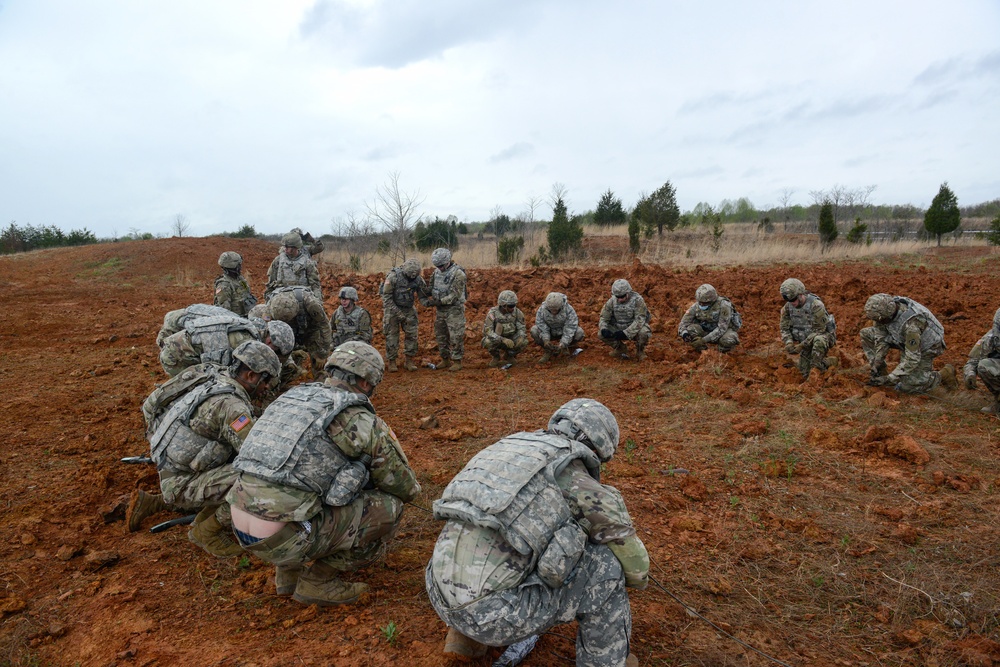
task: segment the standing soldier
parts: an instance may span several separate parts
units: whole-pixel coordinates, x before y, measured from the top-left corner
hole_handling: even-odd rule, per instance
[[[719,353],[727,353],[739,344],[738,330],[742,327],[742,319],[728,298],[719,296],[715,288],[709,284],[703,284],[696,291],[696,302],[690,306],[682,317],[678,329],[679,336],[694,349],[700,352],[706,349],[709,344],[717,344]]]
[[[268,271],[268,278],[264,293],[264,299],[268,301],[279,288],[295,286],[304,286],[311,290],[314,296],[322,302],[323,296],[318,269],[316,265],[307,254],[302,252],[303,242],[299,234],[292,232],[282,237],[282,247],[278,254],[271,264]]]
[[[982,379],[993,398],[993,404],[982,409],[983,413],[1000,414],[1000,308],[994,314],[992,327],[974,346],[970,352],[968,360],[964,368],[964,379],[966,387],[971,390],[975,389],[977,376]]]
[[[644,350],[651,336],[649,324],[651,316],[641,295],[632,290],[630,283],[624,279],[617,279],[612,286],[612,297],[603,305],[598,324],[600,340],[611,346],[610,356],[614,358],[625,358],[627,354],[626,340],[633,340],[635,344],[637,362],[648,358]]]
[[[321,379],[322,369],[332,347],[332,334],[329,320],[321,300],[305,287],[285,287],[278,289],[268,301],[267,306],[272,318],[285,322],[291,326],[295,336],[295,350],[305,350],[311,360],[311,366],[315,380]]]
[[[584,340],[585,334],[580,326],[576,311],[569,303],[565,294],[557,292],[550,292],[536,312],[534,324],[530,331],[531,339],[545,351],[538,363],[547,363],[554,353],[563,356],[569,354],[569,346]]]
[[[433,506],[434,518],[446,520],[426,569],[425,584],[432,607],[449,628],[444,653],[465,660],[483,657],[488,646],[508,646],[575,619],[577,623],[576,665],[638,666],[637,658],[630,656],[631,613],[627,587],[644,589],[648,583],[649,556],[631,521],[619,490],[599,483],[601,464],[612,459],[619,441],[619,427],[612,412],[593,399],[573,399],[554,412],[545,431],[515,433],[480,451],[448,485]]]
[[[246,317],[249,311],[257,302],[250,289],[248,281],[240,275],[243,261],[241,255],[232,251],[228,251],[221,254],[218,262],[224,274],[215,280],[214,306],[225,308],[242,317]]]
[[[804,378],[808,378],[813,367],[823,372],[828,367],[826,352],[836,344],[836,323],[833,315],[827,311],[823,302],[815,295],[807,291],[802,281],[791,277],[782,283],[779,289],[781,295],[785,302],[780,313],[780,325],[781,338],[787,354],[799,354],[798,367]]]
[[[429,296],[424,303],[437,308],[434,329],[439,351],[442,361],[436,368],[459,372],[462,368],[462,359],[464,355],[466,285],[466,273],[460,266],[453,262],[451,252],[446,248],[438,248],[432,252],[431,263],[436,267],[432,279]]]
[[[355,340],[371,344],[373,336],[371,317],[367,310],[357,305],[358,297],[357,288],[346,286],[341,288],[338,297],[340,301],[340,305],[331,318],[332,345],[335,347],[350,340]]]
[[[929,391],[941,382],[941,374],[933,369],[933,360],[945,350],[944,328],[932,313],[924,306],[909,298],[880,293],[870,296],[864,307],[865,316],[873,321],[874,325],[860,330],[862,349],[870,368],[870,384],[877,386],[892,386],[897,391],[905,393],[917,393]],[[890,349],[900,350],[900,361],[891,373],[887,373],[886,358]]]
[[[323,606],[353,603],[369,588],[366,583],[342,581],[341,574],[369,566],[384,556],[400,521],[404,503],[414,500],[421,488],[392,430],[377,416],[369,398],[383,377],[384,363],[376,350],[365,343],[350,341],[336,348],[326,364],[326,382],[298,385],[276,399],[261,416],[233,464],[240,474],[226,499],[231,506],[236,537],[247,551],[276,566],[276,593],[281,596],[291,595],[298,602]]]
[[[160,386],[143,403],[142,410],[146,423],[152,458],[159,471],[161,495],[138,490],[133,494],[126,517],[130,532],[139,530],[143,519],[167,508],[199,512],[188,534],[189,539],[217,557],[230,557],[240,552],[239,546],[228,536],[230,524],[228,508],[222,501],[238,475],[230,463],[244,443],[254,423],[251,401],[265,393],[271,379],[279,374],[279,362],[272,349],[258,341],[247,341],[233,351],[233,362],[227,369],[205,364],[194,366]]]
[[[507,363],[516,363],[516,356],[526,348],[528,343],[524,313],[517,307],[518,299],[516,293],[510,290],[505,290],[499,293],[497,305],[489,310],[484,323],[482,345],[493,357],[487,366],[494,368],[504,365],[504,355]]]
[[[414,300],[424,298],[428,293],[428,288],[420,272],[420,263],[414,258],[409,258],[400,266],[393,269],[388,273],[380,291],[383,304],[383,333],[385,340],[389,372],[397,372],[397,358],[399,350],[399,335],[402,328],[404,339],[405,362],[404,367],[407,371],[417,371],[415,360],[418,353],[418,319]]]

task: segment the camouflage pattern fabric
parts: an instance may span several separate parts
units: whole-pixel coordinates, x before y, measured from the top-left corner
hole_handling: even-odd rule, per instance
[[[528,347],[528,342],[525,319],[523,312],[515,306],[512,312],[506,313],[498,306],[494,306],[488,311],[483,328],[482,346],[494,356],[498,358],[505,353],[512,358]]]
[[[458,361],[464,357],[465,321],[466,275],[463,269],[453,262],[443,271],[439,268],[435,269],[431,285],[431,304],[437,307],[434,327],[435,337],[441,358],[445,360],[452,359]]]
[[[801,306],[797,307],[791,302],[786,302],[781,309],[779,326],[782,342],[785,346],[800,345],[798,368],[804,377],[808,377],[813,367],[823,372],[827,367],[825,359],[827,352],[835,343],[835,334],[827,333],[830,317],[823,302],[813,294],[807,292],[806,299]]]
[[[392,361],[398,357],[400,330],[402,329],[404,337],[404,352],[407,357],[416,357],[418,353],[418,319],[414,304],[417,299],[423,299],[429,294],[429,290],[422,276],[418,272],[412,279],[408,278],[399,266],[388,273],[381,289],[381,297],[383,304],[383,334],[385,338],[387,360]]]
[[[975,344],[969,354],[968,360],[964,367],[964,375],[968,385],[970,376],[974,378],[980,378],[995,398],[1000,394],[1000,333],[995,329],[991,329]]]
[[[554,314],[543,305],[536,310],[535,322],[530,331],[531,338],[538,345],[544,347],[552,343],[566,347],[583,340],[585,336],[584,331],[579,326],[579,320],[575,309],[566,301],[563,307]]]
[[[163,323],[156,337],[157,346],[161,348],[166,338],[184,329],[185,322],[190,318],[213,316],[232,315],[231,311],[224,308],[202,304],[193,304],[185,308],[171,311],[165,314]]]
[[[306,291],[301,294],[302,299],[299,303],[299,314],[287,322],[293,329],[295,336],[295,350],[305,350],[311,359],[314,376],[319,376],[332,349],[332,333],[329,321],[321,299]]]
[[[350,313],[345,310],[343,306],[339,306],[332,316],[330,321],[332,338],[332,347],[336,347],[342,343],[349,341],[359,341],[371,344],[373,336],[371,317],[367,310],[355,304]]]
[[[242,276],[234,278],[224,272],[215,282],[214,299],[214,305],[229,310],[242,317],[247,317],[250,308],[257,303],[246,279]]]
[[[633,291],[629,295],[628,300],[622,303],[613,295],[603,306],[599,319],[598,330],[600,340],[606,344],[616,348],[622,347],[623,341],[605,337],[603,331],[624,332],[626,339],[634,341],[638,351],[643,351],[651,337],[651,329],[648,324],[651,319],[651,315],[641,295]]]
[[[184,369],[201,363],[201,356],[204,351],[201,346],[192,342],[190,334],[186,331],[179,331],[165,339],[159,357],[160,362],[164,370],[169,376],[174,377]],[[239,344],[248,340],[259,340],[247,331],[233,331],[228,334],[229,350],[235,349]]]
[[[302,252],[297,258],[290,258],[282,248],[268,269],[268,278],[264,293],[264,299],[268,300],[279,287],[306,286],[311,290],[314,296],[322,302],[323,294],[318,269],[314,261],[310,259],[308,253]]]
[[[904,393],[919,393],[928,391],[940,383],[940,374],[933,370],[933,360],[944,351],[943,327],[925,307],[908,299],[902,299],[893,320],[862,329],[860,333],[862,349],[871,369],[880,369],[885,367],[887,355],[890,349],[900,350],[900,363],[886,376],[886,382]]]
[[[731,302],[723,297],[719,297],[708,309],[702,310],[698,302],[692,304],[682,317],[678,327],[678,335],[683,337],[685,333],[692,334],[696,339],[688,343],[697,349],[704,349],[704,345],[717,344],[720,352],[728,352],[740,343],[737,331],[731,327],[733,308]]]

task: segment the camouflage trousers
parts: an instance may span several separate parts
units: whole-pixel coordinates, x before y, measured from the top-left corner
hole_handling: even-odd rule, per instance
[[[449,359],[460,360],[464,357],[464,345],[466,321],[464,303],[463,305],[441,306],[437,307],[436,317],[434,325],[435,336],[441,358],[445,360]]]
[[[689,333],[694,335],[695,339],[687,344],[699,351],[706,349],[709,344],[717,344],[719,352],[725,353],[730,351],[738,345],[740,341],[737,332],[732,329],[727,330],[715,343],[704,342],[703,338],[711,333],[698,324],[691,324],[680,334]]]
[[[528,345],[528,340],[524,337],[513,339],[514,345],[512,349],[507,348],[501,341],[494,341],[484,337],[482,340],[482,347],[488,351],[494,357],[499,358],[505,353],[509,358],[513,358],[526,349]]]
[[[530,330],[530,335],[533,341],[539,346],[544,347],[544,341],[536,324]],[[585,334],[582,328],[577,327],[572,339],[568,345],[572,345],[581,341],[585,338]],[[563,332],[561,331],[550,331],[551,339],[552,342],[558,344],[562,337]]]
[[[979,360],[977,367],[977,374],[995,398],[1000,394],[1000,360],[989,358]]]
[[[239,474],[229,463],[201,473],[175,473],[167,471],[160,471],[160,487],[164,502],[176,509],[187,511],[195,511],[209,505],[221,504]]]
[[[415,357],[419,354],[418,343],[418,319],[416,309],[411,307],[405,309],[401,308],[391,311],[384,311],[383,331],[387,359],[392,360],[398,358],[399,348],[400,328],[404,335],[404,352],[407,357]]]
[[[434,581],[432,570],[433,560],[427,567],[425,581],[431,604],[444,622],[468,637],[491,646],[506,646],[543,632],[556,625],[577,620],[576,663],[577,667],[621,667],[628,655],[632,625],[629,600],[620,563],[607,546],[587,543],[582,557],[569,580],[561,588],[551,589],[533,573],[517,587],[489,594],[468,604],[452,609],[446,607]]]
[[[940,354],[940,350],[921,351],[918,360],[914,362],[907,358],[908,353],[902,349],[900,362],[890,375],[895,376],[895,390],[905,393],[921,393],[929,391],[939,384],[941,379],[940,374],[933,369],[933,361]],[[876,327],[868,327],[860,331],[861,344],[864,355],[872,368],[884,367],[889,350],[899,348],[890,343],[888,338]]]
[[[322,510],[305,522],[291,522],[274,535],[244,548],[266,561],[276,565],[301,565],[311,561],[320,561],[341,572],[352,571],[372,564],[386,553],[389,541],[395,533],[403,510],[403,502],[397,497],[378,491],[364,491],[353,502],[341,507],[323,506]]]
[[[647,325],[643,325],[633,337],[625,339],[634,341],[637,352],[643,350],[646,346],[651,337],[651,328]],[[599,339],[604,343],[614,348],[619,349],[626,347],[625,341],[611,338],[607,338],[599,332]]]
[[[826,360],[826,354],[829,349],[835,342],[829,334],[816,334],[808,345],[803,343],[802,348],[799,354],[798,367],[803,376],[807,378],[810,374],[813,367],[822,372],[827,369]]]

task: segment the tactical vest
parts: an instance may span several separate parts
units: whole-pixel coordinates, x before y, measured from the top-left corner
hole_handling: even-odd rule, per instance
[[[221,307],[205,304],[193,304],[187,308],[170,311],[165,315],[163,325],[157,336],[157,345],[161,347],[166,338],[184,329],[185,325],[188,321],[208,316],[233,316],[232,311]]]
[[[890,338],[892,345],[902,349],[905,343],[903,332],[905,324],[914,317],[923,316],[927,324],[921,336],[920,352],[939,351],[945,349],[944,336],[944,328],[932,313],[924,306],[911,300],[901,297],[895,297],[893,300],[903,312],[897,314],[895,318],[885,326]]]
[[[986,336],[981,348],[981,353],[983,358],[1000,359],[1000,335],[990,331]]]
[[[491,311],[493,315],[494,322],[493,329],[496,334],[504,338],[512,338],[516,335],[517,329],[518,313],[517,309],[508,314],[504,313],[499,307],[494,307]]]
[[[567,324],[569,312],[569,303],[564,303],[562,308],[558,312],[554,314],[543,305],[536,313],[536,325],[539,319],[548,327],[550,336],[553,338],[561,337]]]
[[[451,286],[459,272],[465,272],[457,263],[453,263],[450,267],[444,271],[438,269],[434,272],[431,289],[432,295],[435,299],[439,299],[451,292]],[[463,305],[467,298],[467,284],[458,301],[445,307]]]
[[[231,312],[226,316],[210,316],[187,321],[184,326],[185,330],[189,335],[193,346],[197,346],[202,350],[200,359],[201,363],[211,363],[227,366],[232,362],[229,334],[242,331],[255,339],[259,339],[260,332],[256,325],[249,320],[235,316]]]
[[[708,309],[703,311],[695,304],[694,311],[694,318],[707,335],[718,328],[718,324],[721,313],[722,303],[724,302],[729,304],[732,313],[729,324],[732,331],[739,331],[742,326],[742,319],[735,307],[729,299],[725,297],[719,297],[715,303]]]
[[[348,459],[327,434],[327,428],[340,412],[351,406],[360,406],[374,413],[374,409],[367,397],[356,393],[332,388],[320,383],[297,385],[277,398],[255,423],[233,464],[236,469],[273,483],[317,494],[328,506],[342,506],[351,502],[368,482],[371,459],[366,455],[359,461]]]
[[[637,293],[632,292],[629,299],[624,303],[620,303],[617,298],[611,297],[614,321],[617,327],[624,329],[632,324],[636,315],[636,306],[638,299]]]
[[[190,429],[190,419],[196,409],[207,399],[212,396],[238,393],[236,386],[222,379],[214,368],[199,366],[186,371],[161,387],[146,402],[143,407],[144,415],[148,411],[153,414],[147,433],[151,449],[151,457],[159,470],[181,473],[202,472],[216,468],[227,463],[233,452],[229,445],[203,437]]]
[[[223,275],[216,279],[215,284],[217,290],[221,282],[231,284],[234,292],[235,298],[241,310],[236,314],[245,316],[253,306],[257,304],[257,301],[250,289],[248,282],[242,277],[236,278],[232,278],[227,275]]]
[[[550,586],[557,587],[563,583],[582,553],[586,535],[575,520],[556,481],[557,475],[572,461],[581,459],[594,479],[599,479],[600,462],[596,455],[583,444],[559,435],[536,431],[513,434],[479,452],[445,488],[441,498],[432,504],[435,519],[454,520],[497,531],[518,553],[532,557],[533,568]]]
[[[299,307],[293,327],[293,331],[295,335],[296,343],[300,343],[303,336],[308,332],[309,318],[304,305],[305,294],[313,295],[312,291],[307,288],[299,286],[286,286],[276,289],[272,294],[272,299],[275,294],[282,293],[290,293],[294,295],[298,303]]]
[[[333,320],[338,337],[345,340],[358,333],[359,329],[361,316],[365,311],[356,305],[349,315],[342,306],[335,311],[333,316]]]
[[[818,303],[825,306],[821,300],[814,294],[808,293],[803,307],[797,308],[789,304],[787,310],[791,326],[792,339],[797,342],[802,342],[812,334],[812,312],[814,305]],[[835,339],[836,325],[834,316],[827,310],[827,321],[823,333],[831,336],[831,347]]]
[[[413,278],[408,278],[400,268],[396,267],[389,272],[392,277],[392,291],[391,295],[393,303],[398,307],[403,308],[412,308],[414,305],[414,291],[419,290],[420,285],[419,274]],[[384,291],[384,283],[380,288],[380,296]]]
[[[300,251],[300,255],[294,259],[289,257],[282,250],[277,257],[277,262],[274,279],[274,284],[282,286],[287,286],[308,285],[308,266],[311,260],[308,254]]]

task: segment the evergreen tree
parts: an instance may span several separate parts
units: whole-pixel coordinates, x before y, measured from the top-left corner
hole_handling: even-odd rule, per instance
[[[558,259],[579,248],[582,242],[583,234],[582,228],[575,219],[571,220],[568,216],[567,209],[562,197],[558,197],[553,208],[553,218],[549,226],[547,236],[549,248],[549,254],[552,258]]]
[[[937,237],[937,245],[941,246],[941,235],[954,231],[960,226],[961,216],[956,195],[950,189],[946,182],[941,185],[938,193],[934,198],[924,217],[924,226],[927,231]]]
[[[620,199],[615,197],[610,188],[600,197],[594,216],[594,223],[602,228],[625,223],[627,216]]]
[[[818,228],[821,246],[821,250],[825,250],[838,236],[838,230],[834,219],[833,204],[827,199],[822,205],[820,210]]]
[[[680,218],[680,212],[676,197],[676,188],[668,181],[648,197],[648,207],[644,212],[643,221],[647,237],[651,236],[654,227],[661,236],[665,227],[670,231],[675,230]]]

